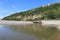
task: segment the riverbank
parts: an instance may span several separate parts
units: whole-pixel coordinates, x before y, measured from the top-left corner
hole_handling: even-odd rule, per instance
[[[59,25],[60,27],[60,20],[42,20],[42,25]]]
[[[15,25],[26,24],[33,24],[33,22],[29,21],[12,21],[4,20],[0,20],[0,25]]]
[[[47,20],[35,21],[12,21],[4,20],[0,20],[0,24],[5,25],[5,24],[8,25],[15,25],[19,24],[17,25],[22,24],[30,24],[39,23],[43,25],[59,25],[60,27],[60,20]]]

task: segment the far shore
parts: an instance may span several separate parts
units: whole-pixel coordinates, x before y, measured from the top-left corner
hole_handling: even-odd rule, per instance
[[[0,25],[15,25],[26,24],[33,24],[33,22],[31,21],[16,21],[4,20],[0,20]]]
[[[43,26],[44,25],[52,25],[50,24],[55,25],[59,25],[60,27],[60,20],[47,20],[35,21],[14,21],[4,20],[0,20],[0,24],[8,24],[6,25],[10,24],[14,25],[12,24],[34,24],[34,22],[39,22],[37,23],[41,22]]]
[[[42,25],[59,25],[60,27],[60,20],[42,20]]]

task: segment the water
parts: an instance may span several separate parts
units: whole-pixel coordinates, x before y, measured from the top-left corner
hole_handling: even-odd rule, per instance
[[[53,34],[54,31],[55,34],[55,30],[51,31],[53,30],[49,30],[52,28],[49,29],[48,27],[48,29],[44,27],[43,28],[41,24],[27,24],[29,25],[26,24],[24,25],[9,25],[11,26],[7,25],[0,25],[0,40],[44,40],[49,37]],[[47,32],[47,30],[48,30],[48,31]],[[47,36],[47,34],[48,34],[48,35]]]
[[[25,29],[25,27],[32,27],[34,25],[29,26],[31,25],[22,25],[16,26],[12,26],[0,25],[0,40],[39,40],[39,39],[33,36],[28,34],[29,33],[25,32],[29,30]],[[31,28],[30,30],[32,30]]]

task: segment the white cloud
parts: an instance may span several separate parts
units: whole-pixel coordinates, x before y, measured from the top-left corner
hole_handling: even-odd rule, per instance
[[[4,16],[0,15],[0,19],[4,18],[2,17]]]
[[[12,11],[6,10],[0,10],[0,19],[8,15],[10,15],[8,14]]]

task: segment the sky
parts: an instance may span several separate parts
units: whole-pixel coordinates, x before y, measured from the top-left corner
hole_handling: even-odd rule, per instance
[[[60,0],[0,0],[0,19],[1,19],[6,16],[10,15],[17,12],[25,11],[35,8],[45,5],[54,3],[59,2],[60,2]]]

